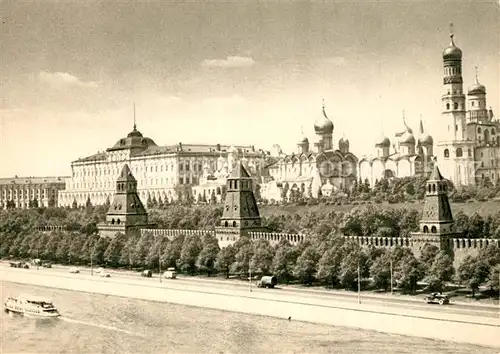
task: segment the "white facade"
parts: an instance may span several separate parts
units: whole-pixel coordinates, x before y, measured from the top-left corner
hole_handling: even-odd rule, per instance
[[[150,197],[157,200],[170,201],[177,199],[176,187],[181,186],[195,186],[199,184],[204,171],[202,166],[207,166],[212,171],[217,171],[217,165],[219,158],[230,159],[234,153],[229,152],[231,146],[221,145],[187,145],[157,146],[151,139],[143,137],[135,128],[126,138],[119,140],[113,147],[89,157],[72,162],[72,175],[66,183],[66,189],[59,194],[59,206],[71,206],[75,201],[77,205],[85,205],[88,198],[93,205],[105,204],[107,200],[111,200],[115,189],[115,182],[125,164],[129,166],[138,183],[138,194],[145,203]],[[248,160],[254,164],[257,174],[262,170],[267,153],[261,150],[256,150],[251,146],[239,146],[234,149],[247,156]]]

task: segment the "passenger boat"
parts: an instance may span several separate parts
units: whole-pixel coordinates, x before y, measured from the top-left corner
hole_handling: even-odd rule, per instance
[[[26,295],[22,295],[17,297],[8,297],[4,304],[5,312],[10,313],[20,314],[25,316],[40,317],[46,318],[51,317],[56,317],[60,316],[58,311],[50,300],[36,296]]]

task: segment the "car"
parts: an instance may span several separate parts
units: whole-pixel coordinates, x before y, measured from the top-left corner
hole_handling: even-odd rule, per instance
[[[100,268],[97,268],[95,272],[98,273],[103,273],[104,271],[104,269],[102,267],[98,267]]]
[[[142,277],[152,277],[152,271],[150,270],[144,270],[141,274]]]
[[[42,267],[47,268],[52,268],[52,264],[49,262],[42,262]]]
[[[434,292],[436,293],[432,293],[429,295],[425,296],[424,300],[429,304],[432,303],[437,303],[441,305],[448,304],[450,303],[450,299],[449,299],[448,295],[440,293]]]
[[[103,277],[110,277],[112,276],[108,273],[103,271],[101,273],[100,271],[100,276]]]
[[[81,273],[80,272],[80,270],[79,269],[75,267],[71,267],[69,272],[75,274]]]

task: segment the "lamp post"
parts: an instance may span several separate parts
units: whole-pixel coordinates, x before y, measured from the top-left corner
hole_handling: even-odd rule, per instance
[[[358,304],[361,304],[360,293],[360,268],[359,259],[358,261],[357,271],[358,275],[357,279],[358,281]]]
[[[97,246],[97,241],[96,241],[91,245],[90,252],[90,260],[91,272],[91,276],[93,276],[93,257],[95,250],[96,244]]]
[[[37,263],[36,261],[37,265],[37,270],[39,270],[39,262],[40,264],[39,255],[39,244],[37,247]]]
[[[251,263],[251,259],[249,259],[249,291],[252,292],[252,286],[251,288],[252,282],[252,276]]]
[[[159,239],[158,244],[158,254],[159,260],[158,258],[159,275],[159,280],[161,284],[162,282],[161,265],[161,240],[158,236]]]
[[[391,295],[393,295],[393,266],[392,257],[390,260],[390,281]]]

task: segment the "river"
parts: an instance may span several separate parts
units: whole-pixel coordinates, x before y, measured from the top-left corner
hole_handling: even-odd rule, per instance
[[[9,296],[28,294],[52,298],[62,316],[58,319],[42,320],[9,315],[2,311],[0,337],[0,353],[34,353],[41,354],[64,353],[82,353],[86,354],[105,353],[322,353],[413,353],[492,353],[498,353],[498,350],[470,345],[380,333],[370,331],[313,324],[291,320],[249,315],[173,304],[138,300],[129,298],[77,292],[6,282],[1,282],[0,294],[3,302]]]

